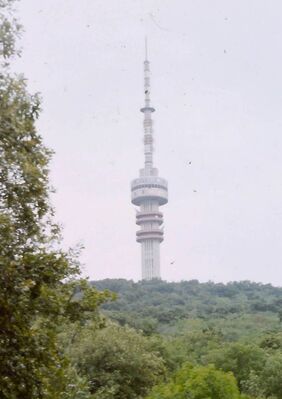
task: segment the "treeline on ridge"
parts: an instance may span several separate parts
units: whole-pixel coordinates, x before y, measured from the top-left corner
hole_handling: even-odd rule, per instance
[[[180,332],[193,322],[200,327],[211,326],[222,327],[226,334],[230,335],[229,339],[238,339],[241,335],[256,334],[261,331],[278,328],[282,319],[282,288],[276,287],[269,284],[261,284],[248,281],[232,282],[226,284],[209,282],[201,283],[196,280],[176,282],[168,282],[156,280],[135,282],[122,279],[107,279],[90,282],[99,290],[109,290],[117,294],[117,300],[103,304],[102,310],[107,316],[123,325],[127,324],[135,328],[140,329],[149,334],[153,332],[172,333]]]

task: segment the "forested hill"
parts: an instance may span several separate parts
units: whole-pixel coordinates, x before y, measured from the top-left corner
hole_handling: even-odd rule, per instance
[[[242,335],[250,335],[255,332],[280,329],[282,317],[282,288],[245,281],[225,284],[212,282],[200,283],[196,280],[173,283],[156,280],[148,282],[142,281],[137,283],[121,279],[108,279],[91,282],[100,290],[109,290],[117,293],[117,299],[103,306],[104,311],[108,316],[122,324],[128,324],[149,333],[155,331],[166,333],[178,333],[189,328],[215,327],[222,330],[230,339],[237,339]]]

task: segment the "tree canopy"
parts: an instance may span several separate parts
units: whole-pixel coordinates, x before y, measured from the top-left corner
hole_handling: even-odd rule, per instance
[[[50,394],[52,385],[57,380],[57,393],[65,391],[67,382],[63,371],[66,361],[59,348],[56,339],[58,326],[63,320],[82,321],[85,314],[89,317],[97,312],[97,306],[108,296],[94,290],[82,280],[72,281],[79,273],[79,264],[73,252],[66,253],[60,249],[60,238],[58,226],[53,222],[53,212],[49,199],[49,189],[48,167],[51,151],[44,146],[42,139],[36,128],[36,121],[40,112],[40,97],[36,94],[29,94],[25,77],[12,74],[9,70],[9,63],[12,57],[17,54],[16,39],[20,32],[20,27],[12,14],[13,0],[0,1],[0,63],[1,67],[0,78],[0,258],[1,273],[0,278],[0,389],[1,397],[10,399],[55,398],[54,393]],[[83,293],[81,301],[75,300],[74,293],[77,284]]]
[[[98,331],[90,325],[78,334],[75,339],[68,348],[69,353],[72,361],[79,373],[86,376],[90,384],[90,391],[95,399],[116,399],[120,398],[127,399],[135,399],[142,398],[154,385],[160,381],[165,372],[165,364],[159,352],[153,348],[153,344],[141,334],[131,328],[119,326],[108,322],[106,327]]]
[[[185,399],[189,398],[194,399],[239,399],[240,395],[236,380],[230,371],[226,373],[220,370],[216,370],[214,366],[202,367],[204,366],[192,367],[189,365],[185,365],[175,374],[169,383],[160,385],[161,386],[155,388],[152,393],[148,397],[148,399]]]

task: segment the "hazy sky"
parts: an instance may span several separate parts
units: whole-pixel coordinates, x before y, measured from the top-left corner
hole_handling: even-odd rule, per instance
[[[223,281],[248,279],[282,285],[282,28],[281,20],[282,5],[280,0],[22,0],[19,5],[19,17],[26,30],[22,41],[23,55],[16,68],[28,77],[30,91],[41,91],[43,99],[43,111],[38,126],[46,144],[55,150],[51,171],[52,184],[58,189],[53,201],[57,211],[57,219],[64,225],[65,246],[81,242],[86,246],[82,258],[86,273],[93,279],[113,277],[139,279],[141,274],[140,245],[135,242],[135,211],[130,202],[130,180],[136,177],[143,164],[142,128],[143,80],[144,36],[148,36],[152,76],[152,101],[157,111],[154,115],[155,127],[155,159],[161,175],[169,181],[169,203],[163,208],[165,220],[165,240],[161,246],[162,278],[168,280],[193,279]]]

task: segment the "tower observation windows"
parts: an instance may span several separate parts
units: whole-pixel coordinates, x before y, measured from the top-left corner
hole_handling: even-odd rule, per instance
[[[131,188],[131,191],[133,191],[137,189],[152,188],[158,188],[162,189],[167,190],[167,187],[163,186],[164,185],[152,184],[140,184],[142,185],[138,185]]]

